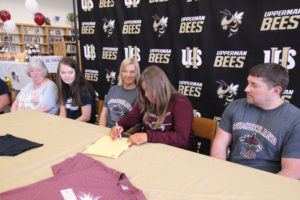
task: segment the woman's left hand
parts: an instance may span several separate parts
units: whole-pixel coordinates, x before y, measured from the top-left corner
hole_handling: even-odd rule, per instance
[[[147,142],[147,134],[145,133],[136,133],[132,135],[129,137],[129,142],[131,142],[136,145],[139,145]]]

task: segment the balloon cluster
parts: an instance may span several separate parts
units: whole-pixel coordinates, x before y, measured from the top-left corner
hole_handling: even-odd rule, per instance
[[[25,4],[26,10],[27,8],[30,12],[34,13],[34,20],[37,25],[43,25],[45,21],[45,17],[42,13],[38,12],[37,12],[39,8],[38,3],[37,4],[36,0],[25,0]]]
[[[14,32],[15,28],[16,29],[15,23],[11,20],[11,16],[9,12],[6,10],[1,10],[0,13],[0,17],[1,19],[4,23],[3,27],[3,31],[7,33],[11,33]]]

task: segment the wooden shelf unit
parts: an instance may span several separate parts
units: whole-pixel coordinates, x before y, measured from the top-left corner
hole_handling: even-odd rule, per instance
[[[53,43],[54,51],[54,55],[59,56],[65,57],[66,56],[71,56],[76,55],[76,42],[74,41],[54,41]]]
[[[74,27],[52,26],[45,25],[41,26],[30,24],[16,23],[16,31],[12,33],[6,34],[8,33],[3,32],[3,23],[0,23],[0,44],[6,45],[10,47],[9,50],[11,52],[19,53],[24,52],[26,44],[32,43],[34,44],[38,44],[40,49],[40,54],[45,55],[54,55],[54,41],[59,41],[67,43],[69,42],[64,40],[69,37],[74,35]],[[70,44],[75,43],[76,42],[71,42]]]

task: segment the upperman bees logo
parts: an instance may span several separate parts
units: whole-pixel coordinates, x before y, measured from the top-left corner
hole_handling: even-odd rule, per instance
[[[86,80],[94,82],[97,82],[98,80],[99,71],[97,70],[85,69],[85,71],[84,75]]]
[[[164,34],[168,24],[168,17],[166,17],[162,16],[161,19],[158,15],[155,15],[151,17],[154,18],[153,27],[155,32],[158,32],[158,38],[159,38]]]
[[[148,62],[151,63],[155,63],[168,64],[170,62],[171,52],[172,52],[171,49],[150,49],[149,57],[148,58]]]
[[[202,32],[203,26],[205,20],[205,16],[190,16],[188,17],[183,17],[182,16],[180,25],[179,30],[179,32],[180,34],[185,33],[198,33]]]
[[[218,52],[217,50],[216,57],[214,63],[214,67],[233,68],[243,68],[247,53],[247,51],[237,51],[219,50]]]
[[[106,78],[107,82],[108,82],[112,85],[114,85],[116,78],[116,72],[114,71],[110,71],[109,69],[105,69],[106,73]]]
[[[95,46],[92,44],[86,44],[84,47],[84,55],[87,60],[95,60],[96,56],[95,50]]]
[[[106,34],[107,32],[107,38],[108,38],[112,35],[115,28],[115,20],[104,18],[101,20],[104,22],[103,25],[103,29]]]
[[[100,0],[99,4],[99,8],[101,8],[114,7],[115,3],[114,4],[114,0]]]
[[[184,96],[199,97],[201,96],[201,94],[203,83],[198,82],[184,81],[179,81],[179,83],[178,92],[184,95]]]
[[[142,20],[127,20],[125,21],[124,22],[123,28],[122,30],[122,34],[140,34],[141,30],[141,26]]]
[[[217,94],[220,99],[223,99],[225,96],[225,102],[224,106],[225,106],[233,101],[235,96],[237,95],[237,91],[239,86],[238,84],[234,85],[232,82],[229,86],[226,82],[222,80],[220,81],[216,81],[219,85],[219,86],[217,90]]]
[[[117,60],[118,48],[119,47],[103,47],[102,50],[102,60]]]
[[[137,7],[140,2],[140,0],[124,0],[125,5],[127,8],[131,8],[131,5],[133,7]]]
[[[271,63],[269,62],[280,64],[288,70],[292,69],[296,66],[295,59],[293,58],[297,53],[295,50],[290,47],[284,47],[281,49],[278,48],[280,47],[271,47],[271,50],[264,50],[264,55],[265,55],[264,59],[264,63]]]
[[[202,58],[201,60],[202,51],[197,47],[193,47],[191,50],[190,47],[186,47],[186,49],[181,49],[182,53],[182,63],[185,67],[186,68],[190,68],[191,65],[194,69],[198,69],[198,67],[202,65]]]
[[[96,22],[82,22],[81,30],[81,34],[94,34],[95,32],[95,30]]]
[[[149,0],[149,3],[157,3],[164,2],[168,2],[170,0]]]
[[[238,32],[239,28],[239,27],[242,23],[242,19],[244,14],[244,12],[240,12],[239,14],[236,10],[235,14],[232,14],[229,10],[225,9],[224,10],[219,12],[223,14],[223,16],[221,21],[221,25],[223,29],[224,30],[228,30],[229,32],[228,38],[234,35]]]
[[[87,11],[91,11],[94,6],[93,1],[91,0],[81,0],[81,5],[82,9],[86,12]]]
[[[261,25],[260,31],[267,31],[284,30],[288,30],[297,29],[299,26],[300,12],[300,8],[295,8],[297,9],[280,10],[274,11],[266,11]]]

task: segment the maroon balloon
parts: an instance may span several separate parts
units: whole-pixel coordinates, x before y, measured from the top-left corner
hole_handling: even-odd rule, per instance
[[[38,12],[34,14],[34,21],[37,23],[35,24],[42,25],[45,21],[45,16],[41,13]]]
[[[3,22],[4,22],[11,19],[11,17],[10,13],[6,10],[1,10],[0,12],[0,16]]]

